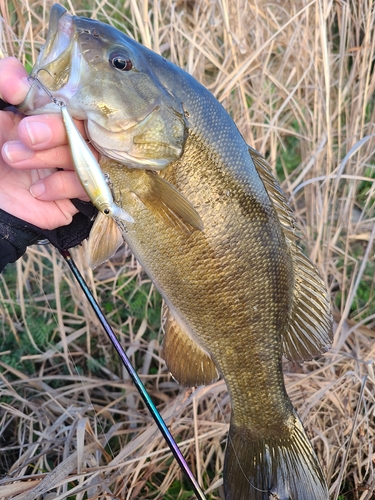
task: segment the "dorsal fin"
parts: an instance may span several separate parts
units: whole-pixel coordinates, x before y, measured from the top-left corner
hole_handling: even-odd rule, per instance
[[[294,296],[289,324],[283,340],[284,356],[293,361],[299,361],[311,359],[318,356],[329,349],[333,341],[332,324],[332,316],[329,297],[324,283],[315,265],[303,253],[297,242],[297,236],[298,226],[287,199],[278,183],[273,176],[269,166],[265,160],[257,151],[249,147],[249,152],[259,175],[262,180],[276,211],[292,256],[295,279],[294,284]]]

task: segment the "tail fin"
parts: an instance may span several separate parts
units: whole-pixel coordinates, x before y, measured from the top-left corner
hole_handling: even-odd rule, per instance
[[[227,446],[224,470],[224,487],[226,500],[328,500],[329,498],[327,486],[320,466],[300,420],[295,415],[295,425],[289,437],[263,439],[255,436],[249,429],[236,427],[231,423]]]

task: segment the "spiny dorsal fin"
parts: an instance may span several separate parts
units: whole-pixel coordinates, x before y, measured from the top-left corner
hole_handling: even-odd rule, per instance
[[[295,361],[307,360],[318,356],[329,349],[333,341],[332,324],[332,316],[329,297],[324,283],[315,265],[303,254],[301,248],[296,244],[298,227],[288,201],[281,188],[273,176],[269,166],[263,157],[250,146],[249,151],[257,171],[263,182],[279,218],[286,240],[291,252],[295,277],[294,288],[294,297],[288,329],[283,339],[284,354],[289,359]]]
[[[164,305],[164,315],[166,315],[165,334],[164,338],[162,355],[172,375],[180,385],[191,387],[210,384],[219,378],[218,372],[212,359],[192,338],[184,327],[172,315],[168,307]]]
[[[203,230],[203,223],[198,213],[189,201],[173,186],[156,173],[150,171],[146,171],[147,177],[147,181],[137,189],[133,191],[147,208],[155,212],[165,220],[175,225],[183,225],[187,223],[194,228],[199,230]]]
[[[113,256],[116,251],[124,241],[121,233],[115,221],[111,218],[106,216],[99,212],[94,223],[89,236],[87,250],[87,258],[89,266],[93,269]]]

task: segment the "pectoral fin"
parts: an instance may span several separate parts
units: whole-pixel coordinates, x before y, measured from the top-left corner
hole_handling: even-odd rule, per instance
[[[146,171],[147,177],[147,181],[133,189],[134,192],[148,209],[155,212],[164,219],[176,225],[187,224],[198,230],[203,230],[203,223],[198,213],[189,201],[173,186],[157,174],[150,171]]]
[[[188,332],[172,315],[169,309],[166,306],[166,317],[165,334],[162,354],[171,373],[178,383],[186,387],[190,387],[210,384],[219,378],[219,374],[213,361],[209,354],[202,349],[192,338]]]
[[[110,258],[123,243],[123,237],[115,221],[111,218],[106,216],[99,212],[89,235],[87,251],[87,257],[89,265],[93,269]]]

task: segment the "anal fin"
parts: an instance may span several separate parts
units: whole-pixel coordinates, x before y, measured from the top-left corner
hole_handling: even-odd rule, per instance
[[[219,378],[219,374],[213,361],[209,354],[204,351],[191,337],[183,325],[179,324],[172,315],[169,309],[165,305],[166,311],[166,315],[165,334],[162,355],[172,375],[180,385],[191,387],[210,384]]]

